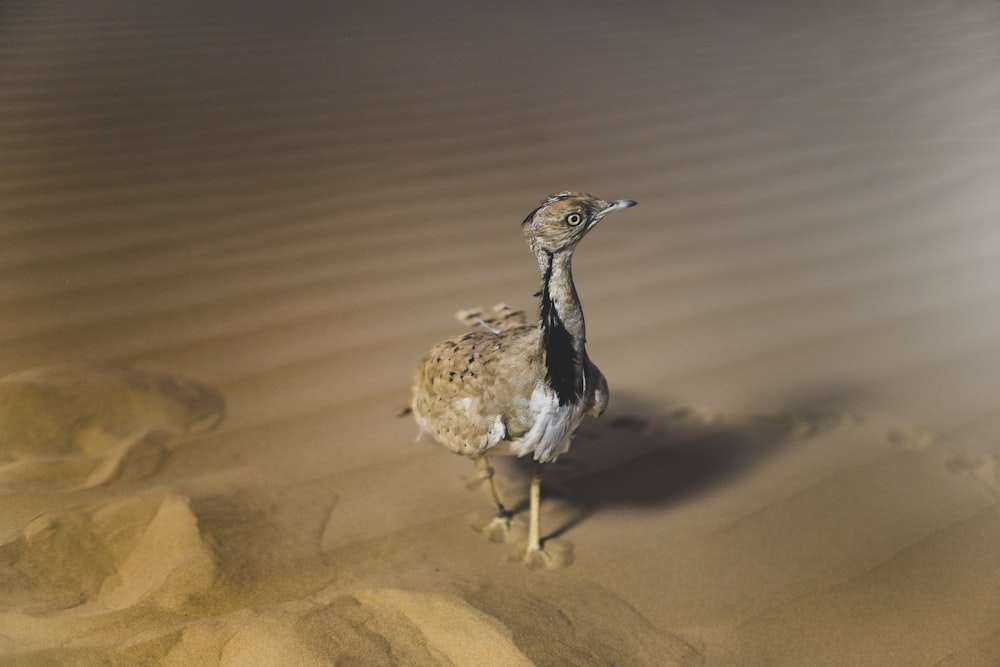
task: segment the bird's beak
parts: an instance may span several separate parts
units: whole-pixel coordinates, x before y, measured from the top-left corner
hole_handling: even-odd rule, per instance
[[[602,211],[602,215],[636,205],[636,201],[628,199],[622,199],[610,202],[606,208]]]
[[[606,202],[606,206],[602,209],[592,218],[590,223],[587,228],[588,230],[593,228],[604,217],[609,213],[636,205],[637,201],[626,199],[622,199],[609,202]]]

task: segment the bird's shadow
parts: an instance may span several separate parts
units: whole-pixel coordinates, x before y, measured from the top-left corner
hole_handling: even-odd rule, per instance
[[[602,508],[617,506],[664,506],[694,497],[722,484],[736,483],[740,476],[801,439],[837,426],[844,418],[841,413],[802,405],[782,413],[755,415],[728,415],[706,408],[678,404],[655,406],[628,395],[616,395],[613,405],[600,419],[586,419],[577,432],[569,451],[556,462],[545,466],[543,495],[559,497],[577,509],[574,515],[546,537],[560,537]],[[513,475],[527,478],[529,461],[518,459],[507,464]],[[523,502],[514,512],[527,509]]]

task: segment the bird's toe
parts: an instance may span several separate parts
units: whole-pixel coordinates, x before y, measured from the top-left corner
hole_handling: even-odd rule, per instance
[[[512,520],[512,515],[508,513],[493,515],[487,518],[484,513],[477,513],[469,517],[469,523],[472,528],[483,535],[490,541],[494,543],[509,543],[518,539],[518,531]]]
[[[529,548],[525,554],[523,559],[524,565],[530,569],[548,569],[552,567],[554,558],[544,548],[540,547],[536,548]]]
[[[500,543],[505,543],[511,541],[511,519],[510,515],[505,514],[503,515],[494,517],[489,523],[485,525],[482,531],[491,542]]]
[[[566,567],[573,562],[573,548],[570,542],[561,539],[547,541],[544,547],[533,548],[529,547],[521,560],[528,569],[557,569]]]

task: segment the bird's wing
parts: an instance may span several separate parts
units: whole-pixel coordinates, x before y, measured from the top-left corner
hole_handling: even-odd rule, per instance
[[[417,368],[412,389],[412,409],[423,430],[453,451],[469,455],[477,455],[497,444],[500,440],[521,437],[532,425],[531,395],[545,371],[540,351],[540,329],[535,325],[509,328],[501,334],[494,334],[482,328],[446,340],[434,347]]]
[[[528,320],[524,311],[515,310],[503,302],[494,306],[492,314],[480,308],[458,311],[455,317],[465,324],[473,328],[481,328],[495,334],[528,324]]]

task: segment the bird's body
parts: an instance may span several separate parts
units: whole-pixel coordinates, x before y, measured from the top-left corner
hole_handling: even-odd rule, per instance
[[[475,323],[476,330],[449,339],[434,347],[418,368],[413,403],[415,418],[421,429],[450,450],[473,458],[485,455],[529,455],[543,463],[555,460],[569,445],[569,437],[588,410],[600,415],[607,401],[606,381],[596,366],[589,362],[583,376],[594,391],[584,393],[583,400],[560,405],[558,395],[544,380],[546,373],[541,330],[538,325],[525,324],[503,329],[494,328],[484,320],[483,324]]]
[[[603,375],[587,356],[584,317],[572,279],[571,260],[577,243],[606,213],[633,205],[631,199],[607,202],[582,194],[564,193],[547,198],[522,224],[522,230],[537,257],[542,277],[540,323],[530,325],[523,313],[500,304],[490,316],[477,310],[457,314],[472,330],[435,345],[419,365],[413,382],[411,407],[419,427],[448,449],[476,460],[488,481],[500,521],[508,518],[492,484],[492,472],[487,455],[530,455],[533,460],[531,526],[529,530],[529,554],[541,551],[538,530],[538,496],[542,464],[555,460],[569,448],[571,437],[585,415],[599,416],[608,404],[608,387]]]

